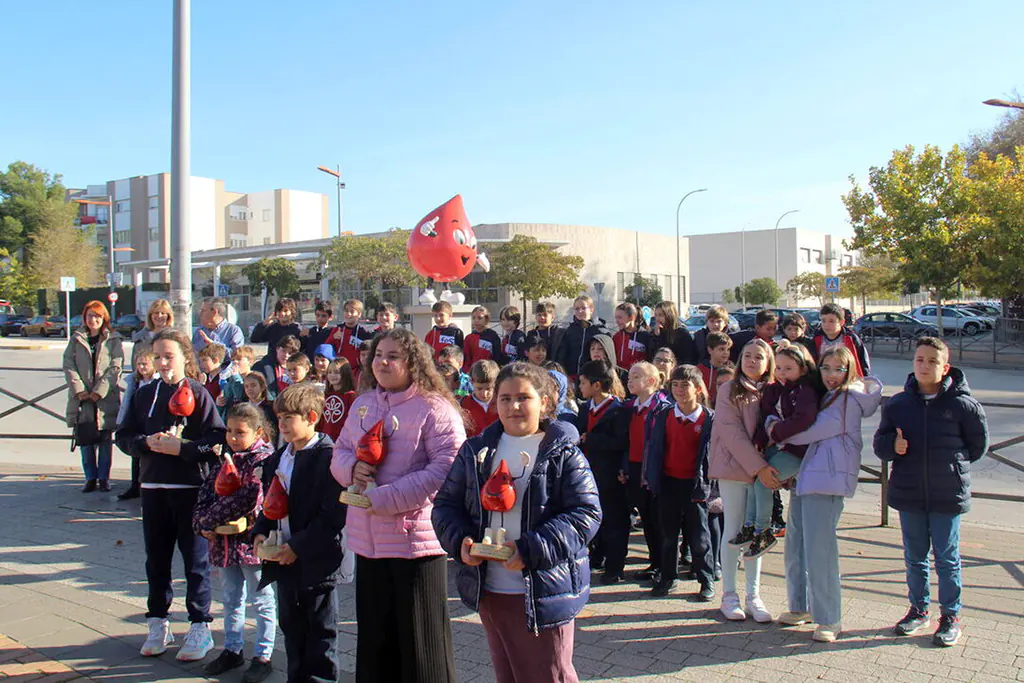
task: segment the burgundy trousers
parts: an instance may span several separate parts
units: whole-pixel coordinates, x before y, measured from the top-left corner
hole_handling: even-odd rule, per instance
[[[572,662],[574,637],[574,621],[549,629],[541,629],[537,636],[526,627],[525,596],[493,593],[484,591],[481,596],[479,610],[489,645],[497,683],[578,683],[579,679]]]

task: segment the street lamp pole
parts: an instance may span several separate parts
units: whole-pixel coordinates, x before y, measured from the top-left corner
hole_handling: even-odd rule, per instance
[[[188,212],[189,207],[190,155],[190,0],[174,0],[172,76],[171,187],[170,227],[170,298],[176,327],[191,337],[192,327],[191,305],[192,295],[192,270]]]
[[[985,105],[1011,108],[1024,110],[1024,102],[1014,102],[997,99],[990,99],[983,102]]]
[[[345,183],[341,181],[340,163],[336,170],[322,165],[317,167],[317,169],[330,175],[335,177],[337,182],[337,226],[338,236],[342,235],[342,214],[341,191],[346,187]]]
[[[779,281],[779,225],[784,217],[794,213],[799,212],[799,209],[794,209],[783,213],[778,219],[775,225],[774,234],[775,268],[775,281],[777,286],[781,288],[781,285]]]
[[[681,307],[683,302],[681,272],[681,254],[680,231],[679,220],[680,210],[683,203],[690,195],[701,192],[707,191],[707,187],[691,191],[684,195],[677,205],[676,218],[676,253],[677,267],[676,271],[677,285],[677,298],[676,302],[677,308],[681,311]]]

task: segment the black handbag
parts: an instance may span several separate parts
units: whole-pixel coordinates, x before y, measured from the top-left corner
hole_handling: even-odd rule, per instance
[[[74,428],[71,450],[73,451],[80,446],[94,446],[104,441],[104,433],[99,429],[96,405],[92,402],[82,402],[79,409],[78,420]]]

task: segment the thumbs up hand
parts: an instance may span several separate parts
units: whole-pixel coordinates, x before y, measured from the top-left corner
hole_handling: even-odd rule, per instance
[[[904,437],[901,429],[897,427],[896,434],[896,438],[894,444],[894,449],[897,455],[903,456],[907,453],[908,447],[908,442]]]

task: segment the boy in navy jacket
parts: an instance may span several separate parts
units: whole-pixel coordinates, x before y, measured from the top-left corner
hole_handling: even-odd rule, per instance
[[[346,509],[339,501],[341,489],[330,472],[333,444],[329,437],[314,431],[323,410],[323,393],[309,382],[287,387],[275,401],[280,434],[286,445],[265,461],[263,468],[265,506],[253,529],[253,546],[259,551],[271,530],[278,530],[283,536],[282,548],[273,559],[263,563],[261,586],[277,581],[279,625],[285,637],[289,681],[335,681],[336,673],[332,653],[336,632],[337,615],[334,603],[335,577],[342,559],[341,537]],[[271,504],[271,487],[281,484],[287,493],[287,515],[282,519],[273,522],[265,516]]]
[[[934,552],[940,603],[940,621],[932,640],[939,646],[954,646],[960,638],[961,564],[959,545],[960,516],[970,509],[970,464],[981,458],[988,450],[988,429],[983,407],[971,396],[964,372],[949,365],[949,349],[941,339],[922,336],[917,343],[912,374],[908,377],[904,391],[894,396],[883,408],[880,424],[874,438],[874,451],[880,459],[892,462],[888,493],[888,505],[899,511],[911,606],[907,614],[893,629],[899,635],[911,635],[929,627],[929,549]]]

